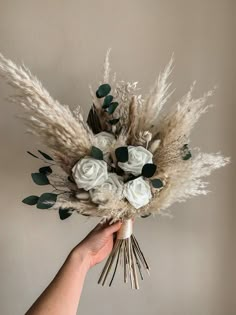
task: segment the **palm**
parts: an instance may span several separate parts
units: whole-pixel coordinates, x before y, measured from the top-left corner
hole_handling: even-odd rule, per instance
[[[102,224],[104,225],[99,224],[93,229],[79,245],[79,247],[82,247],[86,249],[90,257],[90,267],[94,266],[94,265],[99,263],[105,258],[109,255],[113,247],[113,233],[117,231],[120,227],[120,223],[117,223],[112,226],[109,226],[108,223]]]

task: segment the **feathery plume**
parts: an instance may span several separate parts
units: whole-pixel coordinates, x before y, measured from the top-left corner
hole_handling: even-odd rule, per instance
[[[168,83],[169,77],[173,69],[174,56],[172,56],[169,62],[162,73],[160,73],[158,78],[155,82],[149,93],[145,99],[141,108],[141,111],[139,115],[140,119],[140,123],[139,130],[149,130],[153,125],[157,123],[157,119],[163,107],[172,94],[173,94],[174,90],[170,91],[170,86],[171,88],[172,83]]]
[[[24,66],[19,67],[10,60],[6,59],[3,55],[0,54],[0,75],[6,79],[7,83],[17,89],[19,94],[11,97],[11,101],[21,105],[25,111],[24,119],[29,128],[29,131],[35,135],[39,136],[42,141],[51,149],[55,152],[61,153],[67,155],[75,161],[89,152],[91,145],[92,134],[85,125],[81,114],[77,122],[68,106],[62,105],[56,100],[54,100],[36,77],[32,75],[28,69]]]

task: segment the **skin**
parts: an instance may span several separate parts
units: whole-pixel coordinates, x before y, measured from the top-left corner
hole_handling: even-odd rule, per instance
[[[107,257],[111,251],[113,246],[114,233],[115,233],[120,229],[121,223],[117,221],[117,223],[110,225],[108,223],[102,224],[98,224],[71,252],[68,256],[65,262],[55,277],[49,285],[27,312],[25,315],[76,315],[77,310],[84,282],[87,273],[94,265],[99,263]]]

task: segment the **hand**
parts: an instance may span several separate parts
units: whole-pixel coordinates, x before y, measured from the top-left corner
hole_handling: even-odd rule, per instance
[[[73,251],[86,258],[88,265],[88,269],[95,265],[99,263],[109,255],[113,247],[113,234],[119,230],[121,226],[121,222],[117,222],[111,225],[107,222],[103,224],[99,223],[85,238],[79,245],[77,245]]]

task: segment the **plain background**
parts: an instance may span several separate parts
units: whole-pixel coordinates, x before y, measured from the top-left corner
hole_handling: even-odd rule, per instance
[[[88,88],[90,83],[96,88],[99,81],[106,48],[112,47],[111,61],[119,79],[139,82],[144,95],[159,72],[165,66],[174,50],[176,63],[172,78],[176,91],[169,104],[173,103],[186,92],[193,81],[197,80],[196,96],[218,84],[218,89],[211,101],[216,105],[197,125],[192,136],[192,145],[199,146],[206,152],[221,152],[233,158],[235,147],[235,91],[233,87],[234,67],[235,19],[234,0],[124,0],[30,1],[0,1],[0,52],[18,63],[22,61],[36,74],[53,96],[63,103],[73,106],[79,103],[87,114],[91,101]],[[122,284],[121,277],[117,277],[113,288],[102,288],[96,284],[102,265],[97,266],[88,274],[80,304],[78,314],[91,314],[208,315],[236,314],[234,279],[235,273],[234,255],[235,245],[234,233],[235,217],[233,204],[235,167],[233,161],[230,166],[215,172],[210,178],[210,194],[206,197],[194,198],[183,204],[174,205],[171,210],[175,218],[160,217],[136,220],[135,233],[138,238],[151,266],[151,277],[142,282],[140,291],[132,291]],[[72,248],[84,237],[97,221],[74,215],[64,222],[60,221],[56,212],[37,210],[21,203],[25,196],[43,191],[31,182],[30,174],[40,166],[39,162],[26,154],[27,150],[45,149],[34,138],[26,134],[24,124],[14,117],[22,111],[5,100],[11,90],[0,79],[0,133],[1,149],[0,160],[1,209],[0,224],[0,315],[22,315],[51,280]]]

